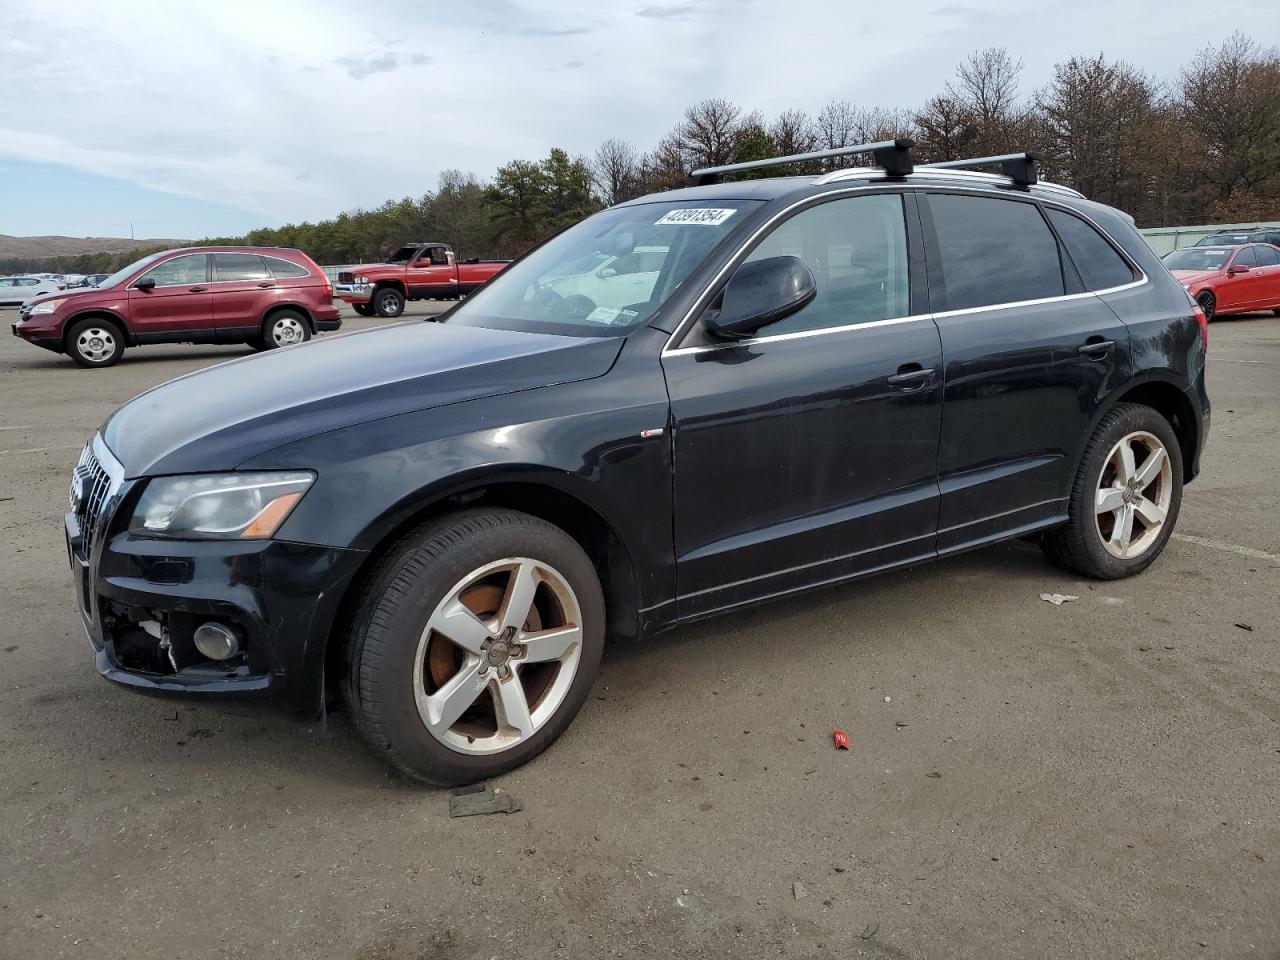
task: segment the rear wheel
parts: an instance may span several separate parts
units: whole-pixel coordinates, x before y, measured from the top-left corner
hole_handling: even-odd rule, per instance
[[[475,510],[435,520],[404,539],[375,570],[353,623],[344,691],[357,725],[371,749],[411,777],[440,785],[467,783],[509,771],[539,754],[565,730],[586,699],[599,665],[604,636],[604,602],[595,568],[580,546],[561,529],[537,518],[510,510]]]
[[[115,324],[96,318],[87,318],[77,321],[68,331],[66,337],[67,352],[76,363],[86,368],[100,368],[116,364],[123,354],[125,346],[123,334]]]
[[[1207,320],[1212,320],[1216,312],[1216,299],[1213,293],[1207,290],[1201,292],[1196,296],[1196,300],[1204,312]]]
[[[1063,567],[1096,579],[1120,579],[1140,572],[1154,561],[1170,538],[1179,512],[1183,481],[1181,448],[1169,422],[1153,408],[1135,404],[1119,404],[1100,421],[1082,457],[1068,507],[1069,523],[1046,533],[1041,545],[1050,558]]]
[[[358,316],[369,317],[374,315],[373,307],[367,303],[353,303],[351,306]]]
[[[374,311],[378,316],[386,318],[394,318],[399,316],[403,313],[405,306],[405,299],[402,293],[393,287],[385,287],[375,291],[372,301]]]
[[[260,342],[263,349],[273,349],[305,342],[311,339],[311,330],[306,317],[296,310],[280,310],[270,315],[264,323]]]

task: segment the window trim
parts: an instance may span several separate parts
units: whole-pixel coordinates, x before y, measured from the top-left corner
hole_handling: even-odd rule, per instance
[[[879,188],[857,187],[805,196],[785,207],[759,225],[738,247],[691,306],[669,337],[660,353],[661,357],[752,345],[920,320],[930,315],[919,310],[927,305],[927,286],[924,279],[925,261],[916,195],[917,191],[894,185]],[[902,203],[907,255],[909,314],[905,316],[818,329],[765,335],[737,340],[684,346],[683,341],[696,330],[699,319],[735,271],[767,236],[784,223],[814,207],[837,200],[888,194],[899,197]]]

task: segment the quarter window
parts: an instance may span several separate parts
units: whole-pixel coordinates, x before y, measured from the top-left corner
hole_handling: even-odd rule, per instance
[[[274,277],[278,279],[293,278],[298,278],[310,276],[310,271],[299,265],[282,259],[271,257],[263,257],[264,260]]]
[[[214,265],[214,280],[219,282],[238,281],[253,281],[270,279],[271,275],[267,269],[261,256],[255,255],[219,253],[213,255]]]
[[[906,316],[909,312],[908,255],[901,195],[881,194],[830,201],[798,213],[771,232],[749,256],[746,262],[784,255],[799,257],[812,269],[817,282],[817,293],[813,301],[795,315],[761,329],[762,336],[856,324]]]
[[[1134,275],[1130,266],[1104,237],[1092,226],[1080,218],[1061,210],[1049,208],[1046,212],[1088,290],[1100,290],[1123,285],[1134,281]]]
[[[161,263],[145,274],[141,279],[153,280],[157,287],[203,284],[207,281],[206,254],[183,255]]]
[[[983,197],[936,194],[928,198],[940,248],[947,309],[964,309],[1060,296],[1065,292],[1060,257],[1056,240],[1034,203]]]

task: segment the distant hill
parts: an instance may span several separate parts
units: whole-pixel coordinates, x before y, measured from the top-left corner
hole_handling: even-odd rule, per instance
[[[18,237],[0,234],[0,260],[41,260],[58,257],[78,256],[88,254],[130,252],[138,250],[173,247],[187,245],[191,241],[174,239],[146,239],[134,240],[125,238],[44,236]]]

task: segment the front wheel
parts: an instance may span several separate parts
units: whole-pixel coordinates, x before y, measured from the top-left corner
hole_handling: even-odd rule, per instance
[[[260,341],[262,349],[273,349],[305,342],[311,339],[311,329],[305,316],[294,310],[281,310],[271,315],[264,323]]]
[[[375,313],[379,316],[385,318],[394,318],[399,316],[403,313],[405,306],[405,299],[403,294],[398,290],[392,287],[386,287],[375,291],[372,302]]]
[[[1086,447],[1068,503],[1069,523],[1046,534],[1041,545],[1053,562],[1083,575],[1108,580],[1132,576],[1149,566],[1162,551],[1172,533],[1179,512],[1183,482],[1183,466],[1180,445],[1169,422],[1157,411],[1144,405],[1121,403],[1103,417]]]
[[[1205,290],[1196,295],[1196,301],[1200,305],[1206,316],[1206,320],[1212,321],[1216,312],[1216,297],[1212,292]]]
[[[532,759],[562,734],[585,701],[599,665],[604,637],[604,601],[595,568],[581,547],[561,529],[531,515],[499,509],[466,511],[433,521],[406,537],[374,570],[350,632],[345,694],[355,722],[371,749],[411,777],[441,786],[467,783],[504,773]]]
[[[114,365],[122,356],[125,348],[124,337],[115,324],[92,318],[86,318],[75,323],[67,332],[66,343],[68,353],[78,365],[88,368],[99,368]]]

